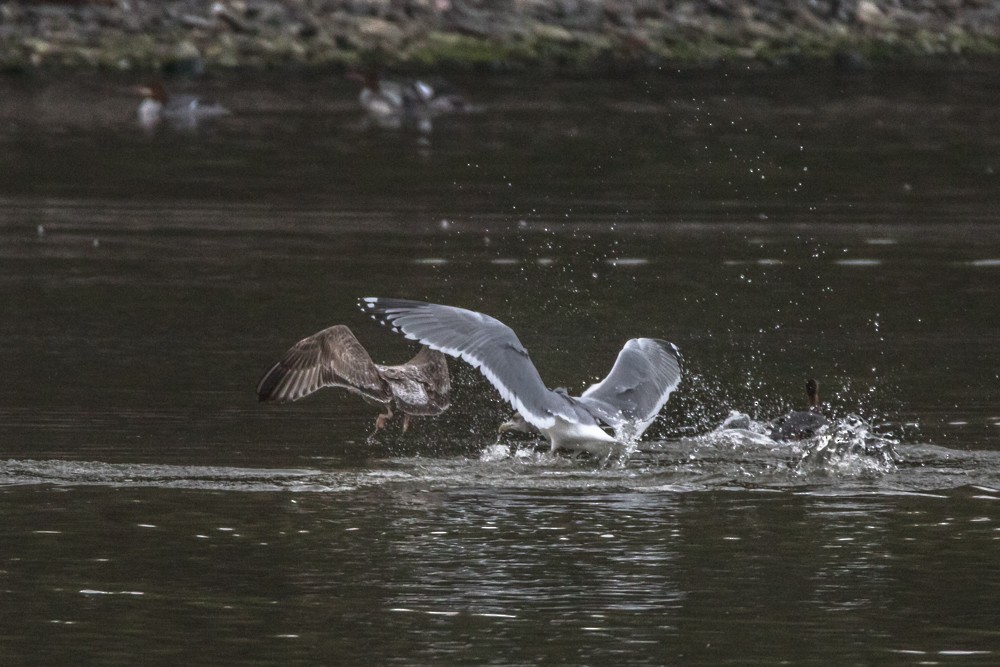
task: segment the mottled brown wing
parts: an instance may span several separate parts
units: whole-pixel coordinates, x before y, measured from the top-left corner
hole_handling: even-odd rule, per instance
[[[256,388],[259,401],[296,401],[324,387],[342,387],[375,401],[385,403],[393,397],[387,384],[381,377],[371,357],[347,326],[335,325],[302,340],[292,347],[263,377]]]
[[[445,355],[440,352],[424,347],[407,363],[394,366],[378,366],[379,371],[384,379],[388,382],[398,406],[406,414],[422,416],[431,416],[440,414],[450,406],[450,377]]]

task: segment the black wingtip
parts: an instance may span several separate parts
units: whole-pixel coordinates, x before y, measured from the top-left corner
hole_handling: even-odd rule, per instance
[[[660,339],[653,339],[662,349],[675,358],[678,362],[682,362],[682,355],[678,346],[671,342]]]
[[[279,388],[286,376],[287,369],[280,360],[270,368],[261,378],[256,388],[256,394],[258,402],[283,403],[289,402],[293,400],[281,395]]]
[[[278,364],[269,369],[266,374],[262,377],[257,386],[256,392],[257,398],[259,402],[267,402],[273,400],[274,391],[279,381],[277,370]]]

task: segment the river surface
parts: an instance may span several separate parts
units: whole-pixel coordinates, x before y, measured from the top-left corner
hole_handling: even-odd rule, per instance
[[[172,86],[216,98],[233,113],[195,128],[139,129],[128,76],[115,74],[0,78],[0,664],[371,664],[425,665],[902,664],[994,665],[1000,654],[1000,71],[986,69],[868,73],[708,70],[582,81],[490,76],[455,80],[480,109],[435,120],[431,131],[387,130],[366,122],[350,83],[335,76],[216,77]],[[683,350],[684,379],[659,418],[627,455],[606,461],[573,458],[497,437],[509,409],[477,372],[452,359],[453,407],[438,419],[417,419],[405,435],[397,422],[371,438],[377,408],[331,389],[290,405],[258,404],[254,390],[261,375],[298,339],[337,322],[349,325],[378,361],[405,361],[415,348],[357,310],[363,295],[412,298],[479,309],[514,327],[548,384],[579,391],[605,375],[625,340],[637,336],[665,337]],[[768,421],[804,404],[808,377],[816,377],[832,425],[815,439],[783,444],[766,437]]]

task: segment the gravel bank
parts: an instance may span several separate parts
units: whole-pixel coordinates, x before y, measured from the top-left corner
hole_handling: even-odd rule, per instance
[[[0,2],[0,67],[14,71],[44,66],[195,70],[204,65],[230,67],[344,66],[365,65],[418,69],[441,66],[516,70],[541,67],[583,71],[656,66],[672,63],[710,63],[722,60],[752,60],[778,64],[800,60],[835,58],[850,65],[938,56],[1000,55],[1000,2],[991,0],[445,0],[245,0],[77,0],[73,2]]]

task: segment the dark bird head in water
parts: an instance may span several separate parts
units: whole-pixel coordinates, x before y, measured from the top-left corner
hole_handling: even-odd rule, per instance
[[[817,410],[820,405],[820,400],[818,390],[818,382],[814,379],[808,379],[806,382],[806,389],[808,400],[808,406],[810,409]]]

